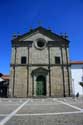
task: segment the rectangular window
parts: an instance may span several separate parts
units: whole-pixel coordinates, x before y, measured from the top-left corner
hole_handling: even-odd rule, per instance
[[[21,57],[21,64],[26,64],[26,57]]]
[[[55,57],[55,62],[56,64],[60,64],[60,57]]]

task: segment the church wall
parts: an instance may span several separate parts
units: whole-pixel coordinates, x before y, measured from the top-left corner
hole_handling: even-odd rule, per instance
[[[9,88],[9,96],[12,97],[13,95],[13,81],[14,69],[12,66],[10,69],[10,75]]]
[[[34,47],[34,44],[29,50],[30,55],[29,56],[30,58],[29,63],[32,64],[48,64],[48,49],[46,48],[42,50],[39,50]]]
[[[71,76],[71,72],[69,64],[70,63],[69,58],[69,48],[62,48],[63,56],[63,64],[67,64],[68,65],[64,66],[64,75],[65,89],[65,95],[67,96],[71,96],[72,94],[72,83]]]
[[[69,74],[70,86],[70,96],[74,95],[73,94],[72,87],[72,74],[71,67],[69,67]]]
[[[55,58],[56,56],[60,57],[60,61],[62,65],[62,62],[61,51],[60,47],[50,47],[50,62],[51,64],[55,64]],[[67,58],[68,58],[68,63],[69,61],[69,49],[67,47],[67,54],[68,56],[66,59],[66,52],[65,48],[62,48],[63,60],[63,64],[67,64]]]
[[[16,67],[15,70],[15,77],[14,90],[14,97],[27,97],[27,70],[26,66],[22,66],[20,67]]]
[[[28,48],[26,47],[16,47],[16,51],[14,46],[13,48],[12,46],[12,53],[11,60],[11,64],[15,64],[15,52],[16,54],[16,64],[21,64],[21,58],[22,56],[26,56],[27,58],[27,63],[28,61]]]
[[[14,64],[15,62],[15,47],[12,47],[11,59],[11,64]]]
[[[63,58],[63,64],[67,64],[66,53],[66,52],[65,48],[62,48]]]
[[[28,48],[26,47],[17,47],[16,58],[16,64],[21,64],[21,58],[22,56],[26,56],[27,57],[27,61],[26,64],[28,61]]]
[[[63,80],[65,85],[65,93],[67,97],[69,93],[68,92],[69,88],[68,87],[68,70],[67,65],[64,66],[63,64],[68,64],[69,61],[69,50],[67,47],[67,53],[66,53],[66,49],[64,48],[62,48],[62,53],[61,50],[61,46],[58,47],[58,46],[49,47],[49,49],[47,45],[44,49],[39,50],[39,49],[35,47],[35,43],[38,38],[42,38],[46,40],[46,42],[50,41],[54,41],[53,40],[44,35],[40,33],[34,33],[36,34],[27,37],[22,40],[23,42],[28,41],[29,41],[27,45],[28,45],[30,41],[33,41],[32,46],[31,43],[28,49],[28,46],[24,47],[21,46],[16,48],[16,54],[15,52],[15,48],[13,47],[12,46],[12,51],[11,64],[15,64],[13,65],[11,65],[11,71],[10,88],[11,90],[9,91],[13,91],[14,90],[14,97],[29,97],[36,96],[36,78],[38,74],[35,74],[33,78],[32,73],[35,69],[42,68],[46,69],[48,73],[47,72],[46,79],[46,87],[47,95],[45,96],[49,96],[50,94],[50,82],[51,84],[51,96],[59,97],[64,96],[63,91]],[[21,58],[22,56],[26,56],[27,57],[27,61],[26,64],[18,65],[21,64]],[[55,62],[55,58],[56,56],[60,57],[60,64],[56,64]],[[71,78],[70,67],[69,70],[69,78],[71,82],[70,76]],[[70,83],[70,88],[71,90],[71,86],[72,87]],[[68,56],[68,60],[67,61],[67,56]],[[64,80],[63,79],[63,74],[64,76]],[[62,70],[64,70],[64,74],[63,72]],[[50,49],[50,53],[49,51]],[[15,59],[16,57],[16,61]],[[13,88],[14,85],[14,89]]]
[[[61,51],[59,47],[50,47],[50,64],[55,64],[55,56],[56,56],[60,57],[60,61],[61,61]]]
[[[72,82],[71,75],[71,71],[70,66],[68,70],[69,70],[69,86],[68,84],[68,72],[66,67],[64,67],[64,72],[65,84],[65,92],[66,96],[69,96],[69,88],[70,86],[70,96],[72,96]]]
[[[56,97],[61,96],[63,96],[63,84],[62,80],[63,82],[62,77],[62,71],[60,66],[53,66],[55,67],[51,67],[51,96],[58,96]]]
[[[32,77],[31,72],[32,74],[32,69],[33,68],[29,67],[29,79],[28,92],[28,96],[31,97],[32,97],[32,86],[33,82],[32,81]]]
[[[70,59],[69,48],[67,48],[67,53],[68,59],[68,63],[70,63]]]
[[[68,74],[67,69],[68,68],[64,67],[64,79],[65,83],[64,81],[65,87],[65,95],[68,96],[68,92],[69,88],[68,87]]]

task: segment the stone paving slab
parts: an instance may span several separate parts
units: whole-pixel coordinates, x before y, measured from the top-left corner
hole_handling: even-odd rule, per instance
[[[6,105],[2,104],[4,105],[0,105],[0,114],[9,114],[10,113],[18,107],[20,105],[8,105],[10,106]]]
[[[22,103],[28,99],[26,98],[27,99],[23,98],[0,98],[0,104],[1,102],[8,103]]]
[[[21,114],[25,113],[23,114],[34,113],[48,113],[53,112],[51,113],[56,112],[66,112],[71,111],[69,112],[76,111],[78,110],[72,108],[68,106],[66,106],[62,104],[59,105],[26,105],[18,112],[17,113],[17,114]]]
[[[3,116],[11,113],[14,111],[26,101],[28,100],[28,102],[17,112],[15,113],[18,113],[11,118],[10,118],[6,124],[7,125],[83,125],[83,112],[80,110],[83,109],[83,100],[81,99],[65,98],[53,98],[37,99],[19,99],[15,99],[11,98],[13,99],[0,99],[0,117],[0,121],[7,116],[3,117]],[[74,106],[76,106],[80,109],[74,108]],[[66,105],[66,103],[70,104],[70,106],[68,105]],[[45,116],[44,113],[47,113]],[[49,116],[48,113],[51,113]],[[61,103],[61,101],[63,102],[65,103]],[[41,113],[38,115],[37,113]],[[77,113],[73,113],[76,112],[77,110]],[[73,107],[71,106],[72,104],[73,106]],[[67,113],[70,112],[70,114]],[[40,115],[40,114],[44,114],[42,115]],[[2,117],[1,114],[3,115]],[[65,114],[66,113],[68,114]]]
[[[0,121],[4,118],[6,117],[4,116],[0,116]]]
[[[49,116],[21,116],[19,117],[20,116],[15,117],[17,116],[14,117],[5,124],[8,125],[83,125],[83,114],[70,114],[68,115],[63,115]]]
[[[71,102],[71,104],[80,108],[83,109],[83,103],[74,103],[72,104]]]
[[[13,111],[23,103],[23,100],[13,99],[0,99],[0,114],[8,114],[12,112]]]
[[[82,109],[83,109],[83,98],[79,99],[81,98],[78,99],[68,98],[60,98],[62,99],[57,99],[63,101],[70,104],[74,106],[76,106]]]

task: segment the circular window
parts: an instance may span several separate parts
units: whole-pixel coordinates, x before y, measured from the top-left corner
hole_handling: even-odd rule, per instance
[[[45,40],[40,38],[41,39],[37,39],[35,43],[36,48],[40,49],[44,49],[46,45],[46,41]]]
[[[45,43],[44,41],[40,40],[37,41],[37,46],[40,47],[44,47]]]

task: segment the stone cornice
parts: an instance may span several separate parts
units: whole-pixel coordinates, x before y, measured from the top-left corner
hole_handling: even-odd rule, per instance
[[[28,67],[37,66],[49,66],[49,64],[10,64],[11,68],[13,66],[30,66]],[[62,64],[50,64],[50,66],[62,66]],[[63,64],[63,66],[72,66],[69,64]]]

